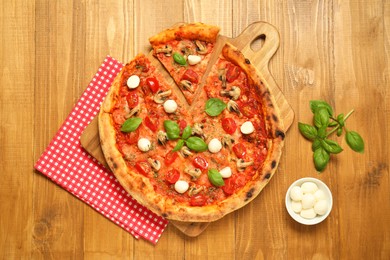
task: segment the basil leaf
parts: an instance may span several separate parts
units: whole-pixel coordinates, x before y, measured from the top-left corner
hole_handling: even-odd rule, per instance
[[[173,58],[175,62],[179,64],[184,66],[187,63],[185,57],[180,54],[176,52],[173,54]]]
[[[313,126],[306,124],[298,122],[298,126],[299,130],[304,137],[310,140],[314,140],[317,136],[317,129]]]
[[[207,150],[208,148],[207,144],[201,138],[196,136],[191,136],[193,137],[189,137],[186,141],[185,139],[185,143],[189,149],[190,149],[197,152],[202,152]]]
[[[342,113],[338,115],[337,118],[338,123],[339,121],[340,126],[342,126],[343,127],[345,123],[344,117],[344,113],[343,115]]]
[[[127,119],[121,127],[121,131],[124,132],[132,132],[136,130],[138,128],[142,121],[142,119],[137,117],[135,117]]]
[[[226,108],[226,104],[220,99],[216,98],[210,98],[206,103],[205,111],[208,115],[213,116],[217,116],[222,113],[222,111]]]
[[[321,138],[325,138],[327,134],[327,126],[325,125],[321,127],[317,130],[318,134],[318,137]]]
[[[321,108],[317,110],[314,115],[314,125],[319,128],[323,126],[328,126],[329,124],[329,115],[328,111],[324,108]]]
[[[322,172],[325,168],[329,161],[330,157],[329,153],[324,149],[321,147],[316,150],[315,150],[313,154],[313,158],[316,170],[317,170],[320,172]]]
[[[326,151],[330,153],[337,154],[343,151],[343,150],[338,143],[332,140],[326,139],[320,141],[321,143],[321,147],[325,149]]]
[[[208,177],[211,183],[215,186],[220,187],[225,185],[224,181],[221,175],[218,171],[219,170],[213,169],[209,169],[208,172]]]
[[[311,101],[310,102],[310,107],[312,112],[315,113],[319,110],[319,109],[324,108],[328,111],[330,117],[331,116],[333,115],[333,110],[331,106],[325,101],[321,100],[313,100]]]
[[[180,139],[179,139],[176,145],[172,150],[174,152],[179,151],[184,145],[184,140]]]
[[[343,128],[338,128],[337,131],[337,136],[341,136],[343,131]]]
[[[186,126],[183,131],[182,135],[182,139],[187,139],[191,136],[192,132],[192,128],[190,126]]]
[[[362,138],[357,132],[353,131],[347,131],[346,136],[346,141],[349,147],[353,150],[357,152],[362,153],[364,152],[364,142]]]
[[[313,152],[318,149],[321,145],[321,143],[320,139],[315,139],[312,144],[312,150]]]
[[[180,136],[180,129],[178,124],[177,123],[177,122],[170,120],[165,120],[164,123],[164,127],[166,131],[168,139],[170,140],[174,140],[179,138]]]
[[[331,121],[328,126],[331,127],[333,127],[338,125],[340,124],[336,121]]]

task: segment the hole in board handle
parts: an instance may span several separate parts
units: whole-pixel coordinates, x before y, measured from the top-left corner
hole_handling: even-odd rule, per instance
[[[258,36],[250,43],[250,47],[252,51],[256,52],[260,50],[264,44],[266,39],[266,35],[264,34],[262,34]]]

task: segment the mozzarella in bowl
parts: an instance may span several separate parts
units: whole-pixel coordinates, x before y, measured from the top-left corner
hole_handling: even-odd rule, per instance
[[[319,180],[314,178],[306,177],[308,178],[303,178],[296,181],[290,186],[286,194],[285,200],[286,208],[291,217],[298,222],[307,225],[313,225],[321,222],[330,214],[333,203],[331,191],[329,189],[326,184]]]

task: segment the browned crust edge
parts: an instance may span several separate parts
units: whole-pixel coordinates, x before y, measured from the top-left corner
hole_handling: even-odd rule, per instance
[[[189,24],[182,24],[178,26],[167,29],[149,38],[149,41],[151,44],[153,46],[166,43],[173,40],[181,40],[183,39],[204,41],[214,43],[218,35],[220,28],[216,26],[209,25],[202,23],[191,23]]]

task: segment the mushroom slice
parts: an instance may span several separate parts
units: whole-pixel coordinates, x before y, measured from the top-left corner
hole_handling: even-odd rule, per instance
[[[224,147],[227,148],[231,149],[232,146],[235,141],[234,142],[234,138],[230,135],[227,134],[223,136],[222,141],[223,142],[221,142]]]
[[[189,196],[193,196],[198,194],[200,192],[204,190],[204,186],[197,187],[194,185],[193,185],[189,187],[188,194]]]
[[[219,80],[223,81],[222,82],[222,88],[225,89],[226,89],[226,73],[225,69],[220,69],[218,72],[219,76]]]
[[[221,90],[220,93],[221,96],[227,96],[231,98],[233,100],[238,100],[239,96],[240,98],[241,91],[239,87],[235,86],[234,86],[229,90]]]
[[[195,135],[197,135],[203,138],[204,139],[206,139],[206,135],[205,135],[203,130],[204,126],[202,123],[195,123],[193,126],[192,130],[192,134]]]
[[[156,159],[148,158],[147,160],[151,165],[154,171],[159,171],[161,167],[161,165],[160,161]]]
[[[247,168],[246,167],[253,165],[254,162],[252,161],[246,162],[242,159],[238,159],[236,163],[237,167],[237,170],[239,171],[243,171]]]
[[[200,169],[196,168],[185,168],[184,172],[192,176],[192,179],[196,179],[201,175],[202,171]]]
[[[186,58],[187,60],[188,55],[192,54],[191,53],[191,50],[187,47],[183,47],[181,50],[182,53],[185,59]]]
[[[240,112],[238,104],[234,101],[233,100],[229,100],[227,104],[227,108],[230,112],[234,112],[238,114],[240,117],[241,113],[242,112]]]
[[[180,149],[180,153],[183,157],[187,157],[193,154],[188,147],[184,146]]]
[[[165,145],[168,140],[167,134],[164,132],[160,130],[157,134],[158,143],[162,145]]]
[[[180,83],[181,87],[185,90],[187,90],[192,93],[194,92],[194,88],[193,87],[192,82],[191,82],[188,80],[181,80]]]
[[[200,54],[207,54],[208,51],[205,45],[203,45],[203,43],[198,40],[196,40],[195,43],[197,47],[197,52]]]
[[[163,91],[159,90],[161,91],[159,91],[155,94],[153,98],[154,102],[158,103],[159,104],[165,103],[164,102],[167,98],[167,97],[171,95],[172,91],[171,90]]]
[[[126,120],[127,119],[138,114],[140,112],[141,108],[141,107],[138,103],[138,105],[131,109],[125,116]]]
[[[159,53],[164,53],[166,57],[167,56],[171,56],[172,51],[172,47],[168,45],[164,45],[166,46],[162,48],[157,48],[155,52],[158,54]]]

